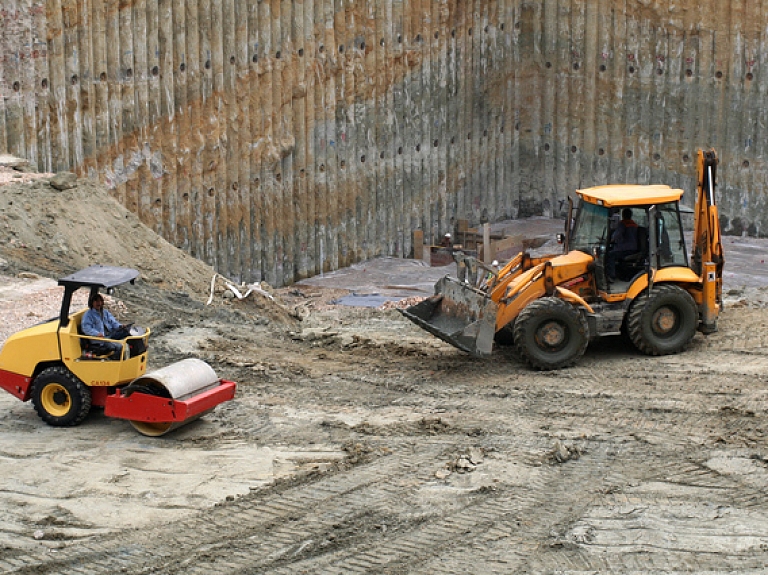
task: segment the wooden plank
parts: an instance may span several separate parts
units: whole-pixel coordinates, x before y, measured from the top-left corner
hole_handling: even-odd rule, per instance
[[[462,81],[460,96],[461,100],[461,120],[460,133],[457,137],[457,141],[461,142],[461,180],[459,190],[459,214],[476,224],[478,219],[473,212],[473,151],[472,144],[474,119],[472,101],[473,86],[476,80],[473,74],[472,60],[473,50],[472,32],[474,23],[473,2],[467,5],[460,38],[461,44],[461,69],[460,74]]]
[[[164,128],[166,124],[161,111],[160,49],[160,0],[146,0],[147,43],[145,70],[147,96],[146,141],[149,145],[145,151],[146,157],[147,188],[143,193],[146,202],[145,215],[147,224],[161,236],[165,236],[163,214],[163,175],[164,171],[162,150],[165,142]]]
[[[648,58],[647,54],[640,52],[641,47],[640,42],[645,30],[641,29],[641,23],[636,19],[627,17],[625,42],[627,55],[626,72],[623,89],[625,104],[621,106],[618,116],[623,124],[621,148],[617,150],[620,170],[613,181],[625,182],[634,180],[635,174],[635,164],[634,157],[636,150],[635,139],[640,119],[640,111],[642,90],[641,77],[641,69],[643,62]]]
[[[79,8],[77,0],[64,0],[62,4],[62,11],[64,62],[64,77],[65,87],[63,91],[68,129],[67,134],[69,155],[66,159],[67,170],[75,170],[83,161],[82,137],[82,124],[79,120],[80,116],[79,61]]]
[[[252,176],[258,191],[258,227],[260,231],[256,248],[260,251],[260,269],[257,276],[262,280],[275,284],[274,266],[275,262],[274,241],[276,224],[275,219],[274,174],[270,161],[270,146],[273,139],[272,131],[272,91],[269,87],[271,79],[273,45],[272,44],[271,9],[260,2],[255,15],[257,24],[256,41],[253,47],[257,58],[255,91],[258,95],[256,106],[256,115],[254,121],[258,127],[258,136],[254,148],[255,155],[252,159]]]
[[[487,120],[485,108],[485,83],[483,61],[484,39],[483,9],[485,5],[485,0],[474,0],[472,10],[472,50],[470,67],[473,84],[471,95],[470,106],[472,121],[471,129],[472,137],[470,141],[470,185],[472,205],[472,211],[475,222],[480,223],[487,221],[488,211],[486,206],[487,194],[487,170],[485,162],[486,156],[485,142],[487,131]]]
[[[434,40],[432,32],[432,0],[417,0],[419,19],[415,45],[419,54],[419,60],[416,70],[419,89],[419,107],[418,131],[419,151],[417,155],[420,194],[419,201],[423,228],[428,237],[437,239],[436,220],[436,190],[432,180],[433,174],[433,166],[436,160],[432,137],[440,116],[437,87],[432,81],[437,62],[433,62],[432,45]]]
[[[649,175],[646,166],[649,155],[653,118],[658,118],[658,113],[654,106],[654,85],[658,78],[656,74],[656,59],[659,47],[657,41],[664,41],[665,32],[656,29],[655,25],[646,19],[641,24],[638,30],[638,48],[637,71],[635,75],[639,83],[638,88],[641,92],[638,96],[638,117],[634,119],[634,136],[633,141],[632,155],[626,159],[632,162],[626,181],[630,183],[649,183]]]
[[[443,31],[446,39],[445,54],[445,71],[446,113],[445,124],[442,137],[445,154],[445,210],[446,218],[438,233],[442,235],[446,233],[454,233],[455,223],[458,217],[457,198],[459,191],[459,179],[461,174],[459,169],[460,143],[457,139],[457,134],[460,129],[459,114],[459,100],[458,95],[460,88],[458,72],[459,66],[459,40],[461,23],[459,19],[458,8],[458,0],[446,0],[446,21]]]
[[[278,199],[275,192],[275,183],[273,165],[277,161],[274,157],[273,106],[272,72],[274,64],[274,47],[272,38],[273,34],[271,8],[268,2],[261,2],[259,6],[259,26],[262,33],[260,45],[262,51],[259,57],[264,71],[260,81],[266,88],[263,92],[263,97],[261,102],[262,116],[262,123],[263,159],[261,168],[260,185],[263,192],[263,223],[262,228],[263,248],[263,279],[272,285],[277,285],[276,264],[277,255],[276,250],[277,221]]]
[[[391,239],[394,235],[392,231],[394,220],[392,189],[392,151],[391,94],[389,50],[391,43],[392,3],[380,0],[376,1],[375,25],[372,50],[376,72],[373,76],[375,84],[375,94],[373,100],[375,111],[375,150],[372,154],[376,167],[376,203],[375,207],[376,221],[376,229],[373,247],[375,255],[392,255],[393,251]]]
[[[614,120],[611,124],[609,146],[606,151],[609,157],[609,167],[607,176],[608,182],[624,182],[624,172],[622,168],[625,155],[624,133],[626,124],[622,115],[623,105],[618,99],[612,99],[610,114]],[[627,78],[630,66],[634,66],[633,60],[635,56],[630,46],[625,44],[628,33],[628,23],[624,12],[614,13],[613,27],[613,44],[615,48],[616,60],[611,80],[615,86],[621,87],[622,93],[629,89],[627,85]]]
[[[131,164],[128,187],[135,190],[136,203],[132,209],[145,225],[154,227],[151,209],[153,197],[153,182],[149,168],[152,147],[151,143],[149,119],[149,87],[147,13],[147,2],[155,3],[155,0],[133,0],[133,39],[134,43],[133,72],[135,107],[134,147],[131,153]]]
[[[250,126],[248,142],[249,170],[249,178],[247,187],[244,191],[248,193],[249,201],[249,222],[250,232],[248,241],[250,245],[249,274],[251,281],[261,281],[263,277],[263,242],[262,238],[264,209],[263,204],[263,195],[261,186],[262,166],[260,150],[263,145],[263,121],[260,102],[261,98],[260,81],[263,58],[260,52],[260,25],[258,5],[247,1],[248,9],[248,68],[247,85],[249,105],[249,120]]]
[[[674,125],[679,125],[677,121],[673,116],[673,106],[666,106],[667,95],[674,101],[679,101],[682,95],[681,91],[679,69],[677,76],[673,72],[675,62],[679,63],[679,58],[675,58],[670,52],[671,44],[677,44],[675,37],[675,30],[662,27],[655,30],[653,53],[654,58],[652,88],[649,99],[651,110],[656,111],[655,118],[649,121],[647,147],[641,161],[644,167],[639,179],[639,183],[668,182],[666,166],[660,163],[664,143],[670,136]]]
[[[341,82],[340,65],[337,55],[338,51],[336,19],[336,2],[332,0],[326,0],[324,17],[325,25],[325,50],[324,48],[326,72],[325,109],[326,131],[326,156],[325,173],[327,188],[328,205],[326,219],[327,223],[328,241],[327,245],[328,269],[333,270],[340,268],[341,239],[340,233],[343,205],[339,183],[339,166],[340,158],[338,146],[339,133],[336,121],[337,108],[340,104],[337,85]]]
[[[355,78],[354,112],[356,120],[356,152],[352,158],[355,168],[352,173],[355,181],[364,192],[356,197],[357,247],[356,259],[363,260],[371,258],[376,252],[375,246],[377,230],[376,177],[376,147],[372,146],[375,137],[376,125],[375,103],[376,99],[376,83],[373,78],[378,72],[375,67],[375,1],[358,7],[354,11],[353,46]]]
[[[174,150],[174,165],[176,176],[176,186],[171,193],[173,198],[170,202],[169,211],[173,218],[170,225],[172,231],[171,241],[177,246],[191,254],[192,239],[191,220],[191,156],[188,141],[190,115],[186,82],[187,74],[186,7],[175,4],[170,0],[173,20],[172,34],[173,42],[173,118],[170,128],[175,137]]]
[[[382,70],[380,70],[382,53],[380,19],[381,4],[375,1],[366,6],[362,24],[365,35],[364,46],[362,50],[361,74],[363,75],[361,82],[365,87],[362,105],[366,119],[365,131],[363,135],[364,147],[364,160],[360,158],[359,169],[366,175],[368,191],[366,211],[366,223],[363,227],[362,240],[365,259],[382,255],[383,246],[382,235],[386,219],[386,206],[382,203],[385,165],[381,158],[382,148],[383,119],[379,113],[382,99]]]
[[[272,25],[273,44],[272,57],[273,65],[272,78],[273,100],[272,116],[275,160],[273,178],[277,205],[275,239],[275,250],[276,258],[275,267],[276,283],[281,286],[292,274],[292,236],[293,224],[292,220],[293,206],[290,200],[291,196],[289,185],[292,172],[292,158],[285,155],[286,139],[288,135],[288,111],[285,106],[290,100],[285,98],[284,90],[285,84],[283,76],[285,65],[283,54],[288,52],[290,29],[284,22],[285,0],[281,0],[273,4]]]
[[[305,12],[308,8],[303,0],[299,0],[294,3],[291,15],[291,30],[290,71],[291,107],[293,111],[293,123],[292,128],[295,144],[293,153],[294,161],[294,171],[292,180],[295,228],[293,248],[294,252],[294,281],[309,277],[309,270],[311,266],[310,257],[309,239],[312,232],[309,225],[311,204],[307,186],[307,172],[308,110],[314,106],[307,106],[305,51],[308,33],[305,29],[307,21]]]
[[[476,125],[477,129],[476,133],[477,139],[473,138],[476,179],[477,185],[477,211],[480,223],[490,221],[494,218],[494,206],[495,202],[494,189],[495,184],[489,160],[492,153],[490,138],[492,130],[492,113],[489,100],[490,96],[488,78],[492,71],[489,62],[491,58],[488,37],[490,28],[488,20],[488,7],[491,2],[478,0],[475,5],[474,44],[473,75],[479,79],[475,92],[479,97],[474,101]]]
[[[351,91],[354,84],[353,74],[349,73],[347,55],[350,44],[347,26],[347,7],[352,0],[336,0],[334,17],[336,48],[335,55],[338,65],[338,80],[336,84],[336,104],[338,108],[336,116],[336,139],[337,161],[336,185],[340,195],[339,254],[339,267],[348,267],[352,262],[350,251],[353,245],[354,231],[353,213],[350,205],[353,200],[352,191],[349,184],[348,167],[350,155],[349,133],[352,128],[348,121]]]
[[[194,149],[194,178],[199,182],[200,194],[194,205],[193,221],[198,232],[198,257],[209,264],[220,273],[227,275],[217,243],[217,229],[222,217],[221,210],[226,209],[224,197],[226,192],[217,181],[217,176],[223,168],[220,164],[220,154],[222,122],[217,108],[220,100],[221,79],[222,70],[221,21],[221,0],[198,0],[196,8],[197,34],[191,33],[197,47],[194,53],[190,48],[190,58],[194,58],[194,65],[190,65],[190,74],[195,68],[198,76],[189,76],[196,84],[196,100],[191,109],[200,111],[197,119],[193,117]]]
[[[417,229],[420,225],[418,214],[415,209],[415,197],[413,168],[415,160],[416,132],[414,125],[414,117],[418,114],[412,96],[414,89],[414,80],[411,68],[411,64],[416,56],[412,45],[413,35],[413,0],[403,0],[403,27],[402,31],[403,63],[402,75],[403,93],[401,103],[400,115],[402,119],[402,129],[401,138],[403,169],[403,201],[404,221],[407,232]],[[405,233],[404,237],[403,256],[410,256],[413,248],[410,233]]]
[[[95,113],[95,106],[93,46],[93,0],[79,0],[78,10],[79,16],[77,25],[78,29],[76,50],[79,54],[77,74],[78,80],[74,85],[74,89],[79,91],[80,108],[78,121],[81,125],[79,138],[82,151],[82,157],[76,167],[81,174],[95,176],[99,170],[96,156]]]
[[[486,142],[488,153],[486,161],[487,165],[489,193],[490,198],[489,221],[496,222],[503,218],[501,182],[500,166],[498,161],[501,154],[501,134],[499,129],[502,124],[503,106],[501,99],[499,78],[502,72],[500,65],[500,58],[502,50],[499,44],[499,0],[495,0],[485,7],[486,12],[484,26],[484,35],[486,50],[486,65],[488,69],[487,88],[487,133]]]
[[[427,144],[430,150],[431,226],[432,237],[436,240],[443,234],[443,229],[447,228],[445,208],[445,140],[444,133],[447,113],[445,83],[446,72],[445,65],[445,51],[446,23],[442,14],[447,0],[438,0],[430,3],[431,7],[430,24],[426,33],[429,44],[429,58],[431,69],[429,76],[430,89],[436,110],[435,116],[430,123],[430,132]]]
[[[328,167],[331,163],[328,153],[330,137],[329,128],[331,121],[329,117],[330,102],[328,85],[333,81],[329,75],[328,46],[332,46],[332,40],[327,36],[329,27],[332,26],[332,3],[327,0],[315,0],[314,20],[316,24],[316,49],[313,54],[315,61],[312,85],[314,91],[315,121],[318,126],[317,140],[318,144],[315,154],[315,175],[316,227],[317,239],[316,254],[318,271],[321,273],[332,270],[333,238],[331,219],[332,195],[328,186]]]
[[[37,170],[44,172],[50,172],[52,168],[51,147],[48,100],[50,96],[49,63],[48,59],[46,10],[44,1],[40,0],[32,3],[32,55],[34,63],[34,73],[32,78],[35,94],[36,119],[35,123],[36,131],[35,137],[37,142]],[[1,103],[0,106],[0,149],[2,148],[3,136],[3,122],[4,116]],[[0,71],[2,68],[2,62],[0,62]]]
[[[297,141],[297,147],[302,146],[303,160],[300,175],[303,179],[301,186],[304,199],[304,223],[306,236],[302,239],[304,243],[300,247],[303,252],[307,277],[317,275],[321,268],[318,264],[317,246],[319,233],[317,216],[316,177],[316,148],[318,141],[318,135],[315,115],[317,79],[315,72],[315,57],[318,49],[316,28],[323,24],[315,18],[316,0],[302,0],[303,10],[301,26],[297,34],[298,75],[297,79],[299,90],[303,91],[303,103],[304,121],[302,125],[304,132],[304,142]]]
[[[403,19],[402,0],[397,0],[388,5],[388,24],[383,35],[385,45],[384,58],[386,62],[387,80],[387,92],[386,107],[390,112],[387,121],[385,158],[387,162],[387,186],[386,197],[390,207],[387,216],[387,255],[401,257],[403,252],[403,220],[402,179],[403,175],[402,156],[399,150],[402,143],[400,135],[401,118],[399,114],[401,105],[402,89],[399,72],[402,66],[402,46],[397,40],[402,33]]]
[[[592,43],[593,34],[586,30],[586,6],[584,0],[573,0],[571,19],[571,53],[567,65],[569,81],[569,93],[573,95],[567,106],[568,121],[567,140],[561,143],[560,149],[565,158],[563,162],[566,170],[565,185],[562,189],[550,189],[548,201],[551,206],[549,212],[544,214],[554,218],[560,214],[559,203],[564,201],[568,191],[577,189],[582,179],[582,167],[581,160],[583,156],[584,138],[582,134],[592,132],[594,123],[594,91],[590,89],[594,76],[594,63],[597,55],[588,43]],[[585,72],[589,69],[590,73]]]
[[[755,35],[756,48],[751,52],[748,67],[748,74],[752,74],[752,80],[747,80],[755,84],[751,89],[760,94],[768,93],[768,75],[756,73],[758,69],[763,70],[768,64],[768,31],[764,25]],[[765,166],[768,153],[768,133],[768,106],[758,106],[755,128],[753,157],[750,161],[750,164],[756,172]],[[765,22],[768,17],[768,0],[762,0],[759,4],[759,14],[754,17],[754,22]],[[760,233],[764,233],[768,223],[768,218],[762,214],[757,225]],[[767,191],[762,181],[758,192],[761,198],[765,198]],[[722,196],[722,187],[720,193]]]
[[[233,175],[235,189],[233,191],[236,204],[236,217],[233,223],[233,249],[236,256],[233,274],[246,282],[251,282],[256,279],[250,272],[252,228],[250,182],[251,178],[249,145],[251,133],[249,47],[249,2],[245,0],[235,0],[233,14],[235,25],[234,54],[236,61],[233,72],[234,84],[233,96],[237,112],[237,121],[233,122],[233,127],[237,148],[235,156],[235,168]]]
[[[296,260],[295,253],[297,228],[295,199],[293,191],[295,150],[295,135],[292,131],[294,124],[294,114],[292,105],[293,73],[292,63],[294,50],[292,25],[293,17],[293,0],[281,0],[279,7],[279,41],[277,45],[281,56],[276,59],[277,71],[276,78],[278,79],[276,96],[279,103],[278,115],[279,129],[280,183],[280,190],[282,206],[280,237],[283,253],[281,272],[281,284],[286,285],[295,281],[295,270]]]
[[[715,55],[716,60],[715,83],[720,94],[713,118],[717,118],[717,125],[712,128],[719,131],[723,149],[729,150],[721,160],[738,169],[733,175],[733,182],[742,193],[734,194],[725,194],[718,209],[723,209],[732,214],[732,219],[742,219],[742,227],[747,227],[749,219],[746,207],[752,199],[753,206],[756,200],[750,197],[749,184],[749,171],[743,165],[745,144],[742,137],[742,127],[746,116],[743,112],[744,100],[744,92],[742,82],[744,75],[744,56],[743,52],[745,28],[744,23],[745,0],[732,0],[724,6],[717,8],[722,18],[717,24]],[[691,144],[691,157],[696,158],[695,146]],[[732,116],[729,110],[738,110],[741,112]]]
[[[119,69],[118,74],[121,91],[120,99],[121,103],[122,127],[122,153],[118,158],[119,163],[117,167],[120,177],[118,188],[118,198],[130,210],[136,213],[138,204],[138,184],[136,176],[136,164],[140,157],[136,157],[139,151],[137,133],[138,126],[136,112],[135,62],[134,27],[132,4],[126,0],[121,0],[119,14],[119,32],[120,38]]]
[[[507,174],[512,196],[510,200],[512,208],[511,215],[514,219],[519,217],[521,200],[522,176],[522,165],[520,143],[522,112],[525,106],[523,95],[524,86],[528,84],[521,71],[522,60],[519,22],[522,17],[522,11],[519,6],[510,13],[507,28],[511,37],[511,59],[515,64],[512,78],[508,81],[509,91],[509,103],[510,113],[508,117],[509,123],[507,128],[510,150],[510,160]],[[539,88],[535,84],[534,89]]]
[[[19,49],[21,74],[20,75],[20,90],[22,106],[22,121],[24,148],[24,156],[33,166],[38,164],[37,117],[36,109],[37,105],[37,95],[35,59],[33,54],[35,47],[35,32],[34,5],[32,0],[18,0],[17,8],[22,18],[21,22],[23,23],[21,42]]]
[[[6,35],[0,35],[0,153],[8,153],[10,152],[6,121],[7,110],[5,102],[10,92],[8,85],[9,75],[11,63],[10,58],[10,50],[5,46],[8,39]]]
[[[423,230],[418,229],[413,231],[413,259],[420,260],[424,259],[424,234]]]
[[[201,88],[204,102],[200,119],[200,129],[206,128],[205,144],[201,164],[204,186],[208,191],[204,203],[205,223],[204,228],[206,257],[215,263],[214,267],[226,276],[230,277],[229,254],[229,200],[231,191],[228,177],[229,155],[228,123],[229,105],[228,92],[232,66],[230,62],[230,45],[234,30],[229,8],[232,3],[221,0],[207,0],[198,4],[198,16],[201,20],[200,33]]]
[[[11,6],[4,16],[3,51],[5,80],[3,89],[5,102],[5,130],[7,134],[8,150],[15,156],[25,158],[27,153],[25,141],[24,118],[24,88],[23,66],[25,29],[29,27],[29,19],[22,6]]]
[[[499,218],[504,219],[512,219],[513,207],[510,201],[512,197],[510,186],[509,169],[511,162],[510,138],[512,118],[511,111],[511,97],[510,90],[512,75],[508,71],[508,67],[515,67],[511,55],[511,45],[509,32],[511,3],[506,1],[499,1],[495,31],[496,37],[496,52],[498,60],[496,73],[499,77],[499,89],[503,91],[499,98],[499,113],[497,119],[497,152],[495,160],[495,167],[499,200]]]
[[[592,154],[593,159],[591,180],[582,183],[584,187],[608,183],[610,149],[609,145],[611,134],[610,110],[611,106],[611,91],[615,70],[618,64],[618,55],[613,48],[614,38],[612,32],[613,17],[608,7],[609,0],[598,0],[594,15],[596,31],[595,35],[597,43],[595,50],[598,54],[596,97],[596,114],[594,134],[594,145],[590,148],[586,148],[586,152]],[[569,190],[570,197],[575,201],[576,197],[574,193]]]
[[[228,276],[240,282],[241,278],[239,273],[240,261],[237,229],[239,225],[238,161],[239,151],[238,124],[239,120],[238,105],[236,98],[236,78],[237,62],[235,41],[237,25],[234,0],[221,0],[221,25],[214,28],[220,30],[222,50],[222,84],[218,101],[221,108],[219,115],[222,123],[222,141],[218,153],[221,162],[217,171],[217,182],[221,196],[217,201],[224,206],[217,226],[216,240],[222,268]]]
[[[174,5],[173,0],[158,0],[158,46],[157,77],[159,85],[159,114],[162,119],[162,127],[160,151],[161,155],[160,169],[162,170],[159,181],[161,185],[159,196],[161,207],[158,217],[161,222],[164,238],[174,244],[178,241],[176,225],[179,199],[177,189],[178,127],[175,81],[177,70],[175,55],[174,21],[178,10]]]
[[[109,66],[108,57],[107,5],[105,2],[91,2],[91,18],[93,23],[92,40],[92,84],[94,136],[94,161],[100,177],[104,178],[110,169],[111,151],[113,147],[110,137],[109,81],[107,71]]]
[[[101,96],[106,100],[101,102],[105,107],[102,118],[106,123],[106,130],[107,144],[103,149],[99,164],[102,168],[104,180],[113,195],[120,199],[119,190],[123,175],[117,172],[117,159],[121,158],[123,142],[122,135],[121,92],[119,74],[120,43],[119,26],[119,0],[106,0],[104,14],[105,42],[102,61],[103,69],[100,73],[100,84],[103,89]],[[52,59],[51,75],[53,78],[54,74]]]
[[[424,25],[423,19],[424,15],[422,0],[411,0],[411,32],[408,37],[408,46],[411,52],[409,59],[409,93],[413,103],[409,108],[410,116],[410,144],[408,151],[411,162],[411,197],[412,227],[422,229],[429,234],[428,195],[425,184],[425,129],[426,103],[424,77],[425,60],[423,31]]]
[[[583,9],[583,55],[578,62],[583,73],[582,82],[585,100],[583,138],[579,146],[579,179],[571,182],[571,186],[561,194],[563,200],[586,178],[591,177],[592,167],[594,163],[598,126],[599,122],[598,85],[601,72],[598,67],[603,60],[601,56],[602,51],[598,45],[601,38],[599,31],[600,6],[598,2],[587,3]]]
[[[219,224],[216,241],[224,245],[219,247],[219,253],[223,253],[224,265],[227,275],[237,281],[241,281],[239,231],[240,223],[239,167],[240,143],[239,137],[240,121],[240,110],[237,98],[237,71],[238,63],[236,46],[238,23],[235,14],[235,0],[222,0],[222,26],[221,26],[223,54],[222,117],[224,122],[226,139],[219,152],[224,162],[222,173],[218,181],[222,182],[225,187],[221,190],[225,200],[226,213]]]
[[[549,63],[545,101],[550,100],[550,105],[545,104],[546,110],[542,119],[544,130],[548,133],[544,146],[544,164],[542,168],[553,175],[551,182],[547,182],[545,186],[547,190],[558,189],[563,190],[569,188],[568,165],[570,130],[569,110],[570,102],[575,96],[571,91],[570,79],[572,58],[571,41],[571,28],[572,8],[570,0],[558,0],[557,5],[548,14],[548,24],[552,26],[553,36],[549,39],[547,59]],[[528,199],[530,204],[524,216],[537,215],[539,199],[534,196]]]
[[[203,154],[205,150],[205,141],[209,134],[204,137],[201,130],[201,124],[204,120],[203,84],[200,57],[200,36],[208,31],[201,31],[200,12],[200,3],[194,0],[186,1],[185,22],[186,29],[185,34],[186,52],[183,64],[185,74],[182,79],[186,90],[186,102],[184,122],[183,146],[189,150],[188,168],[189,173],[188,208],[189,225],[188,232],[190,254],[212,265],[211,260],[206,260],[205,225],[203,210],[206,195],[210,193],[211,188],[203,178]]]

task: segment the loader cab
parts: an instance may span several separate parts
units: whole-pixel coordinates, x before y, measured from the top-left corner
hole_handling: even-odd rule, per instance
[[[648,271],[652,263],[655,269],[676,266],[689,267],[679,206],[679,199],[683,190],[675,190],[665,186],[602,186],[576,192],[581,198],[568,242],[568,248],[586,253],[593,257],[596,286],[598,290],[613,293],[624,293],[636,278]],[[636,245],[632,253],[618,252],[612,240],[625,208],[631,208],[631,218],[636,225]],[[655,238],[655,245],[650,244],[651,238]]]

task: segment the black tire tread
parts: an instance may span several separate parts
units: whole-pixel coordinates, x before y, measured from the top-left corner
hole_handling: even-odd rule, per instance
[[[532,302],[522,310],[515,321],[514,328],[514,341],[515,353],[533,368],[543,370],[554,370],[568,367],[576,363],[583,355],[589,343],[589,328],[585,317],[571,304],[557,297],[544,297]],[[568,318],[578,326],[575,335],[581,337],[577,347],[570,355],[556,359],[533,356],[526,348],[526,330],[529,323],[544,318],[557,315]]]
[[[645,354],[655,356],[676,354],[682,351],[689,345],[695,334],[698,321],[698,312],[692,296],[685,289],[673,284],[663,284],[654,286],[650,292],[645,291],[635,299],[630,308],[627,323],[627,331],[632,342],[638,350]],[[670,346],[660,339],[654,340],[646,335],[651,329],[646,323],[650,324],[649,314],[652,314],[656,306],[662,304],[665,300],[678,305],[681,309],[684,320],[688,321],[688,325],[683,327],[685,333],[681,335]],[[687,314],[685,309],[686,305],[688,307]]]
[[[92,406],[92,397],[88,387],[64,366],[54,366],[44,370],[34,379],[31,397],[34,408],[41,419],[49,425],[59,427],[69,427],[79,425],[87,416]],[[79,398],[79,406],[75,405],[71,411],[64,416],[60,417],[53,416],[45,410],[39,399],[40,392],[45,384],[56,382],[67,388],[69,392],[75,399]],[[77,404],[76,399],[73,403]]]

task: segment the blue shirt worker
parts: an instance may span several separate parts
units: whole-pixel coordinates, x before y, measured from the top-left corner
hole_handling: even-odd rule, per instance
[[[613,247],[608,255],[607,266],[607,271],[609,279],[616,280],[616,262],[639,251],[638,246],[638,225],[632,218],[632,212],[630,208],[624,208],[622,211],[622,218],[612,236]]]
[[[84,315],[82,319],[81,326],[82,331],[86,335],[97,337],[112,337],[123,327],[108,310],[104,309],[104,302],[102,294],[96,294],[89,302],[89,309]],[[98,341],[90,340],[90,348],[95,352],[101,354],[110,354],[112,359],[120,359],[123,349],[123,344],[112,341]],[[126,357],[129,357],[129,351],[126,347]]]

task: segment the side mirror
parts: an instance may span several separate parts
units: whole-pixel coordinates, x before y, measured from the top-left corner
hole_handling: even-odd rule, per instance
[[[556,237],[558,244],[563,244],[565,243],[566,235],[563,233],[558,233],[556,236]]]

